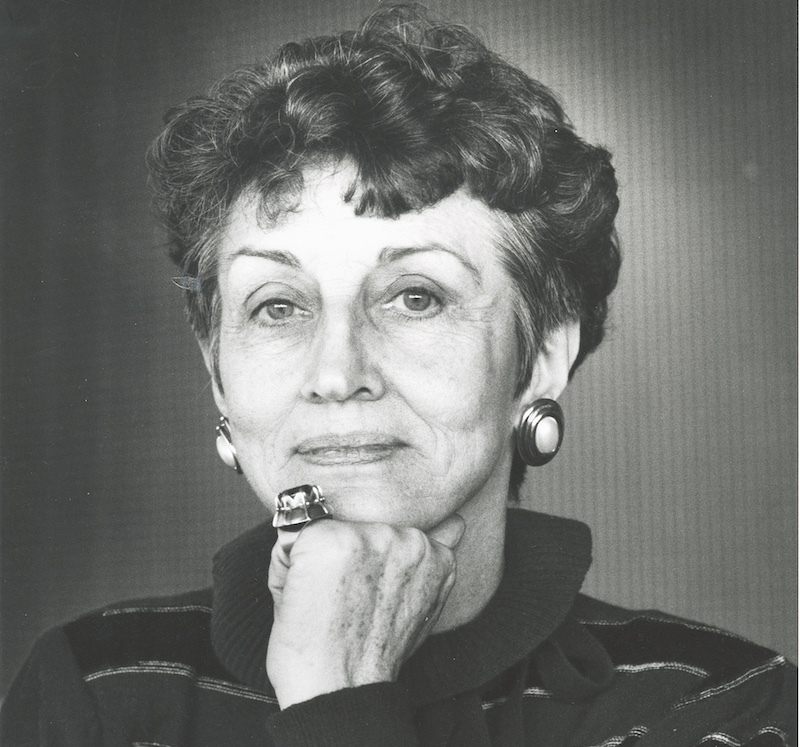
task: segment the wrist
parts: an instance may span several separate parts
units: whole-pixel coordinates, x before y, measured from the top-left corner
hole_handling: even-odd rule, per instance
[[[280,672],[274,677],[269,677],[275,691],[279,705],[282,710],[327,694],[368,685],[393,682],[396,678],[390,670],[379,667],[372,667],[366,670],[349,671],[345,666],[332,666],[328,663],[323,665],[321,657],[313,661],[284,661],[280,667]],[[268,677],[271,672],[268,665]]]
[[[407,691],[398,683],[385,683],[344,690],[322,696],[275,713],[267,720],[267,729],[275,744],[309,745],[328,744],[357,745],[380,745],[384,747],[408,747],[418,744],[413,725],[413,707]]]

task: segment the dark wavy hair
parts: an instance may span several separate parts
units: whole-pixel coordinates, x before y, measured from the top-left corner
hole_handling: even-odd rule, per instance
[[[246,190],[260,196],[263,210],[272,218],[295,205],[303,188],[303,169],[318,163],[352,162],[358,177],[345,196],[357,213],[391,217],[433,205],[462,187],[498,213],[499,241],[506,267],[516,289],[516,332],[519,350],[518,393],[527,385],[537,353],[549,333],[568,320],[580,320],[580,348],[571,372],[601,343],[608,309],[607,298],[615,286],[621,260],[613,226],[618,206],[615,177],[609,153],[578,138],[551,90],[489,51],[477,37],[462,26],[435,23],[418,4],[380,8],[356,30],[284,45],[273,60],[242,69],[219,81],[205,97],[194,98],[168,113],[166,126],[149,151],[148,159],[158,204],[171,236],[171,258],[181,269],[191,327],[216,358],[220,304],[216,274],[216,242],[234,200]],[[515,495],[524,475],[524,466],[516,456],[510,485]]]

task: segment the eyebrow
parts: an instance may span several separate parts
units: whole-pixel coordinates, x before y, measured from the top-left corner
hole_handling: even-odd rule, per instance
[[[280,250],[264,249],[255,249],[249,246],[243,246],[235,251],[230,257],[225,260],[225,263],[229,265],[237,258],[241,256],[246,256],[266,259],[297,269],[301,269],[302,265],[295,255],[290,252]]]
[[[416,247],[388,247],[383,249],[379,256],[379,263],[383,264],[416,254],[434,251],[443,252],[455,258],[461,265],[467,269],[479,285],[483,285],[481,275],[477,267],[470,261],[455,251],[444,245],[438,244],[432,244]]]
[[[378,265],[384,265],[411,255],[435,251],[443,252],[455,258],[473,277],[479,285],[483,285],[481,274],[475,265],[457,252],[441,244],[432,244],[423,246],[401,247],[386,247],[379,254]],[[249,246],[243,246],[225,261],[228,265],[238,257],[245,256],[267,259],[298,270],[302,269],[302,265],[295,255],[287,251],[271,249],[255,249]]]

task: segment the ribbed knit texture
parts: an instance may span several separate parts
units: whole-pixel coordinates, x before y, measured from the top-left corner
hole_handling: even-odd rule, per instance
[[[374,684],[328,693],[281,710],[262,673],[272,609],[265,579],[272,533],[263,526],[222,551],[218,558],[216,600],[208,589],[172,597],[125,602],[90,614],[49,633],[39,643],[16,680],[0,714],[0,741],[3,745],[51,747],[193,747],[261,745],[280,747],[491,747],[595,747],[600,744],[645,747],[787,747],[797,744],[797,670],[774,652],[725,632],[658,612],[625,610],[575,593],[588,563],[588,532],[580,524],[514,510],[510,513],[504,581],[482,614],[463,628],[432,637],[404,667],[399,682]]]
[[[313,745],[317,747],[407,747],[418,744],[413,725],[413,709],[407,694],[402,686],[392,683],[378,683],[318,697],[297,706],[290,707],[267,720],[267,732],[278,745]],[[324,734],[319,728],[320,720],[328,726]]]
[[[418,705],[437,701],[471,689],[494,678],[525,657],[560,626],[575,599],[591,561],[591,535],[586,525],[513,508],[508,513],[505,572],[499,587],[487,606],[474,620],[462,627],[430,637],[401,669],[400,679]],[[216,653],[225,667],[247,684],[272,694],[264,666],[273,613],[272,602],[267,583],[270,551],[275,541],[275,529],[264,523],[223,548],[214,559],[214,609],[212,619],[212,637]]]

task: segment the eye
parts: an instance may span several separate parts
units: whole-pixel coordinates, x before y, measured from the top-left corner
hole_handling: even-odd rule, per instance
[[[437,295],[425,288],[421,287],[413,287],[405,289],[396,295],[392,300],[389,305],[399,311],[424,316],[433,314],[437,312],[441,306],[441,302]]]
[[[263,317],[265,315],[270,319],[276,321],[283,321],[291,317],[301,310],[292,302],[284,299],[272,299],[262,304],[257,310],[257,315]]]
[[[428,310],[433,302],[433,295],[423,289],[411,289],[403,292],[402,297],[402,301],[406,308],[410,310],[419,312]]]

